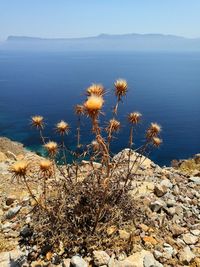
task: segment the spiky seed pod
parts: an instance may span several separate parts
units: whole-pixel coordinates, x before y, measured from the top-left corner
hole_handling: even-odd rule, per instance
[[[39,164],[40,170],[43,175],[51,176],[50,175],[52,174],[53,170],[53,165],[51,161],[47,159],[43,159],[45,160],[41,160]]]
[[[106,131],[107,133],[111,133],[119,131],[120,127],[120,122],[115,119],[111,119],[109,122],[107,128],[106,126]]]
[[[99,147],[99,143],[95,140],[94,140],[91,142],[92,148],[95,152],[98,151],[99,151],[100,145]]]
[[[44,118],[42,116],[36,115],[37,116],[32,116],[31,118],[31,122],[32,126],[37,128],[38,129],[43,129],[44,127]]]
[[[91,95],[91,97],[90,95],[84,104],[85,110],[88,116],[92,117],[93,118],[97,116],[98,116],[99,113],[102,108],[104,101],[102,97],[103,96],[99,96]]]
[[[69,130],[70,129],[69,124],[62,120],[61,122],[60,120],[60,122],[56,124],[56,131],[61,135],[68,134]]]
[[[157,137],[157,136],[161,131],[161,126],[159,124],[155,123],[151,123],[150,127],[148,128],[146,133],[146,137],[148,140],[154,138],[152,137]]]
[[[22,161],[18,161],[11,166],[11,172],[15,175],[13,176],[20,177],[25,177],[27,173],[28,169],[28,162],[24,160],[20,160]]]
[[[153,137],[152,140],[152,142],[153,146],[158,147],[162,144],[163,141],[161,141],[163,140],[157,137]]]
[[[84,115],[85,109],[84,111],[84,106],[82,105],[76,105],[75,108],[75,114],[81,116],[79,115]]]
[[[121,99],[121,97],[126,95],[128,87],[127,81],[122,79],[117,80],[114,84],[115,88],[115,93],[118,98]]]
[[[89,87],[88,87],[86,91],[88,96],[94,95],[99,96],[103,96],[104,92],[105,94],[105,90],[103,86],[104,85],[98,84],[93,84]]]
[[[129,114],[128,117],[128,121],[132,124],[138,124],[140,122],[142,115],[141,113],[137,112],[133,112]]]
[[[58,146],[56,142],[50,141],[44,145],[45,150],[46,149],[50,156],[55,156],[57,154],[58,150]]]
[[[161,131],[161,126],[159,124],[155,123],[151,123],[150,127],[151,131],[157,134],[159,134]]]

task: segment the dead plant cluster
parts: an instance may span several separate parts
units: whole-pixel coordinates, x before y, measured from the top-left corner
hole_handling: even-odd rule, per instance
[[[123,241],[118,239],[118,230],[127,228],[133,225],[134,217],[137,216],[137,206],[129,192],[131,187],[131,182],[134,178],[137,170],[142,163],[141,154],[153,147],[158,147],[162,142],[159,136],[161,128],[158,124],[152,122],[146,132],[144,144],[137,149],[137,153],[134,152],[134,128],[140,123],[142,115],[138,112],[132,112],[126,117],[130,126],[129,143],[129,148],[126,162],[122,161],[120,157],[114,161],[111,156],[110,145],[114,137],[121,128],[121,123],[117,118],[119,105],[127,94],[128,86],[126,80],[117,80],[114,84],[116,99],[116,104],[113,110],[113,116],[107,123],[105,128],[101,127],[98,117],[103,116],[102,110],[105,102],[105,90],[103,86],[99,84],[93,84],[86,91],[86,99],[84,103],[75,107],[75,113],[77,117],[78,124],[77,131],[77,147],[81,148],[81,120],[83,116],[87,116],[91,121],[91,130],[94,136],[94,140],[89,144],[82,154],[78,155],[67,148],[64,137],[71,130],[69,125],[66,121],[61,121],[56,124],[56,133],[60,135],[61,139],[60,144],[53,141],[46,142],[44,135],[45,124],[43,116],[32,116],[32,126],[38,130],[44,148],[48,154],[47,159],[38,160],[34,162],[23,161],[17,162],[12,166],[13,175],[24,182],[35,204],[34,212],[32,218],[33,235],[29,241],[30,243],[39,245],[40,249],[49,248],[44,252],[55,251],[69,255],[76,253],[87,255],[91,251],[98,248],[105,249],[124,250],[128,252],[131,248],[131,235],[129,240]],[[40,186],[40,192],[37,194],[33,192],[29,183],[32,179],[36,180]],[[68,164],[67,153],[72,153],[75,159],[72,164]],[[56,159],[57,153],[61,154],[64,164],[58,165]],[[88,158],[88,163],[83,165],[80,161],[80,158]],[[135,159],[133,162],[130,157],[135,154]],[[119,169],[124,168],[120,175]]]

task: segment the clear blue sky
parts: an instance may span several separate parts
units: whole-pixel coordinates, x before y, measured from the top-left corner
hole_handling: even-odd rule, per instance
[[[173,34],[191,37],[200,37],[200,0],[0,0],[0,40],[4,39],[9,35],[20,35],[46,37],[71,37],[90,36],[97,35],[101,33],[111,33],[115,34],[126,33],[156,33]]]

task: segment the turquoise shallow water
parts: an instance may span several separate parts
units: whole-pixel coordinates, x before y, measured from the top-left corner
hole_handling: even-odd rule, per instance
[[[34,114],[42,114],[46,119],[47,123],[45,136],[58,141],[58,137],[52,130],[58,120],[63,119],[69,122],[72,129],[70,134],[66,139],[68,146],[75,147],[76,138],[75,137],[76,119],[73,113],[73,106],[84,100],[84,90],[93,82],[103,83],[108,91],[106,95],[106,105],[113,106],[115,100],[113,96],[113,81],[120,77],[127,79],[129,86],[128,95],[120,109],[119,116],[123,125],[122,129],[112,147],[114,153],[127,146],[128,130],[126,119],[128,112],[138,110],[142,113],[144,118],[142,123],[138,128],[135,135],[135,141],[138,146],[144,139],[144,131],[150,121],[156,121],[164,126],[162,135],[164,142],[160,149],[151,154],[151,158],[161,165],[169,165],[171,160],[175,158],[187,158],[200,151],[200,53],[143,53],[81,52],[64,53],[48,52],[22,52],[0,51],[0,135],[22,142],[31,149],[38,150],[40,141],[36,132],[30,126],[30,116]],[[94,139],[90,133],[89,121],[85,118],[82,129],[82,142],[86,143]],[[111,107],[106,107],[103,119],[107,119],[111,114]]]

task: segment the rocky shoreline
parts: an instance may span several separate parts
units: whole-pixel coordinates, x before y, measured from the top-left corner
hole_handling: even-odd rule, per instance
[[[9,171],[10,166],[17,160],[27,158],[33,160],[40,157],[34,153],[26,150],[23,145],[12,141],[6,138],[0,138],[0,200],[1,204],[0,209],[0,267],[15,266],[29,266],[34,267],[45,266],[54,267],[52,266],[67,267],[71,266],[78,267],[94,266],[109,267],[145,267],[192,266],[190,267],[200,266],[200,154],[195,155],[193,159],[173,162],[173,167],[160,167],[147,158],[138,171],[136,178],[133,183],[131,193],[139,208],[144,216],[134,218],[135,224],[132,235],[128,229],[118,229],[116,234],[112,229],[108,229],[111,240],[113,234],[118,235],[119,239],[126,240],[132,239],[134,244],[133,249],[134,253],[131,256],[121,252],[117,254],[109,250],[103,251],[104,250],[93,251],[93,254],[83,258],[79,255],[75,255],[70,259],[66,257],[65,253],[61,249],[60,253],[39,253],[39,248],[26,246],[24,241],[32,234],[30,229],[31,221],[31,212],[34,208],[34,204],[27,192],[23,184],[19,184],[12,180],[12,177]],[[86,171],[88,167],[87,162],[82,162],[83,171]],[[126,150],[124,150],[114,157],[119,157],[122,152],[126,158]],[[32,186],[33,190],[38,187],[37,183],[32,182]],[[123,173],[123,169],[120,169],[119,175]]]

